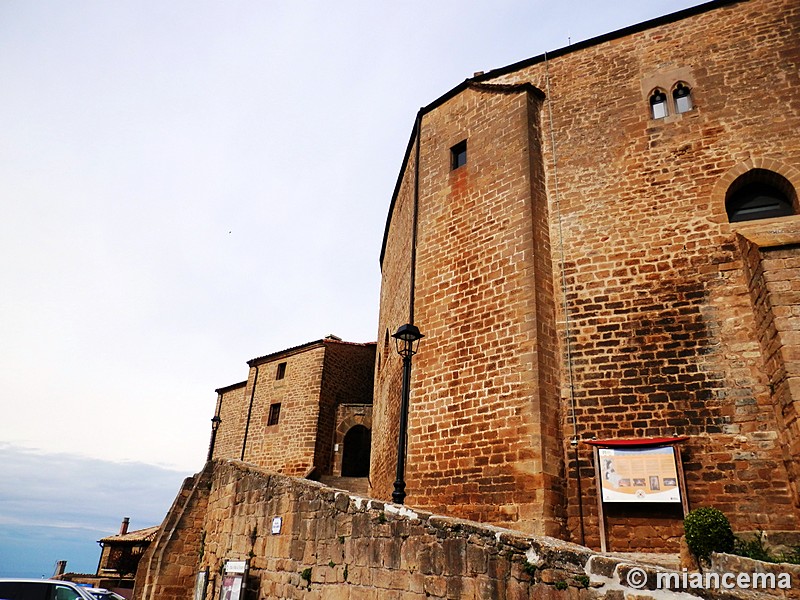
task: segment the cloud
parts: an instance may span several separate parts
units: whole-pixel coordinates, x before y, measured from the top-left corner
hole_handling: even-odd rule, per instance
[[[0,443],[0,481],[4,482],[0,489],[0,576],[25,576],[38,577],[51,575],[57,560],[68,560],[68,570],[78,572],[95,572],[99,556],[98,539],[118,533],[121,520],[126,516],[130,517],[132,530],[160,524],[178,491],[182,481],[189,474],[143,463],[107,461],[64,454],[50,454]]]

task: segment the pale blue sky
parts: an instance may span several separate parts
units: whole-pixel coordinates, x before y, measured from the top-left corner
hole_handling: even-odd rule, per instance
[[[380,246],[389,202],[417,109],[473,75],[700,3],[692,0],[547,0],[344,2],[321,1],[0,0],[0,341],[1,442],[36,450],[37,474],[45,479],[54,467],[48,453],[167,466],[186,474],[200,469],[205,458],[216,388],[245,379],[248,359],[333,334],[351,341],[376,340]],[[107,485],[118,485],[109,469]]]

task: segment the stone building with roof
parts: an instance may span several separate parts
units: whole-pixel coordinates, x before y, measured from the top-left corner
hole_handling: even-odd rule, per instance
[[[373,375],[376,343],[347,343],[334,335],[249,360],[248,380],[218,389],[215,416],[219,421],[209,456],[213,459],[232,459],[244,461],[278,473],[314,479],[340,477],[366,479],[369,471]],[[363,482],[358,489],[367,490]]]
[[[118,534],[101,538],[98,542],[101,548],[101,553],[96,573],[90,574],[67,573],[58,575],[58,578],[98,588],[110,590],[126,598],[132,597],[135,578],[140,561],[145,552],[154,540],[160,528],[158,525],[137,530],[129,531],[130,518],[126,517],[122,521],[120,529]]]

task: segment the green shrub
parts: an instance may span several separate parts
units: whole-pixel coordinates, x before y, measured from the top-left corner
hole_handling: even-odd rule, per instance
[[[729,521],[720,510],[708,507],[702,507],[691,511],[684,520],[684,526],[687,544],[691,552],[700,559],[707,560],[712,552],[720,552],[731,553],[734,548],[734,536]]]

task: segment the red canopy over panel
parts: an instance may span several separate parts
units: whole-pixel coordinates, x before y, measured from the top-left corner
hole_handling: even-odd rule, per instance
[[[689,439],[688,437],[661,437],[657,438],[631,438],[601,439],[587,440],[586,443],[593,446],[613,448],[626,447],[634,447],[657,446],[669,445],[685,441]]]

